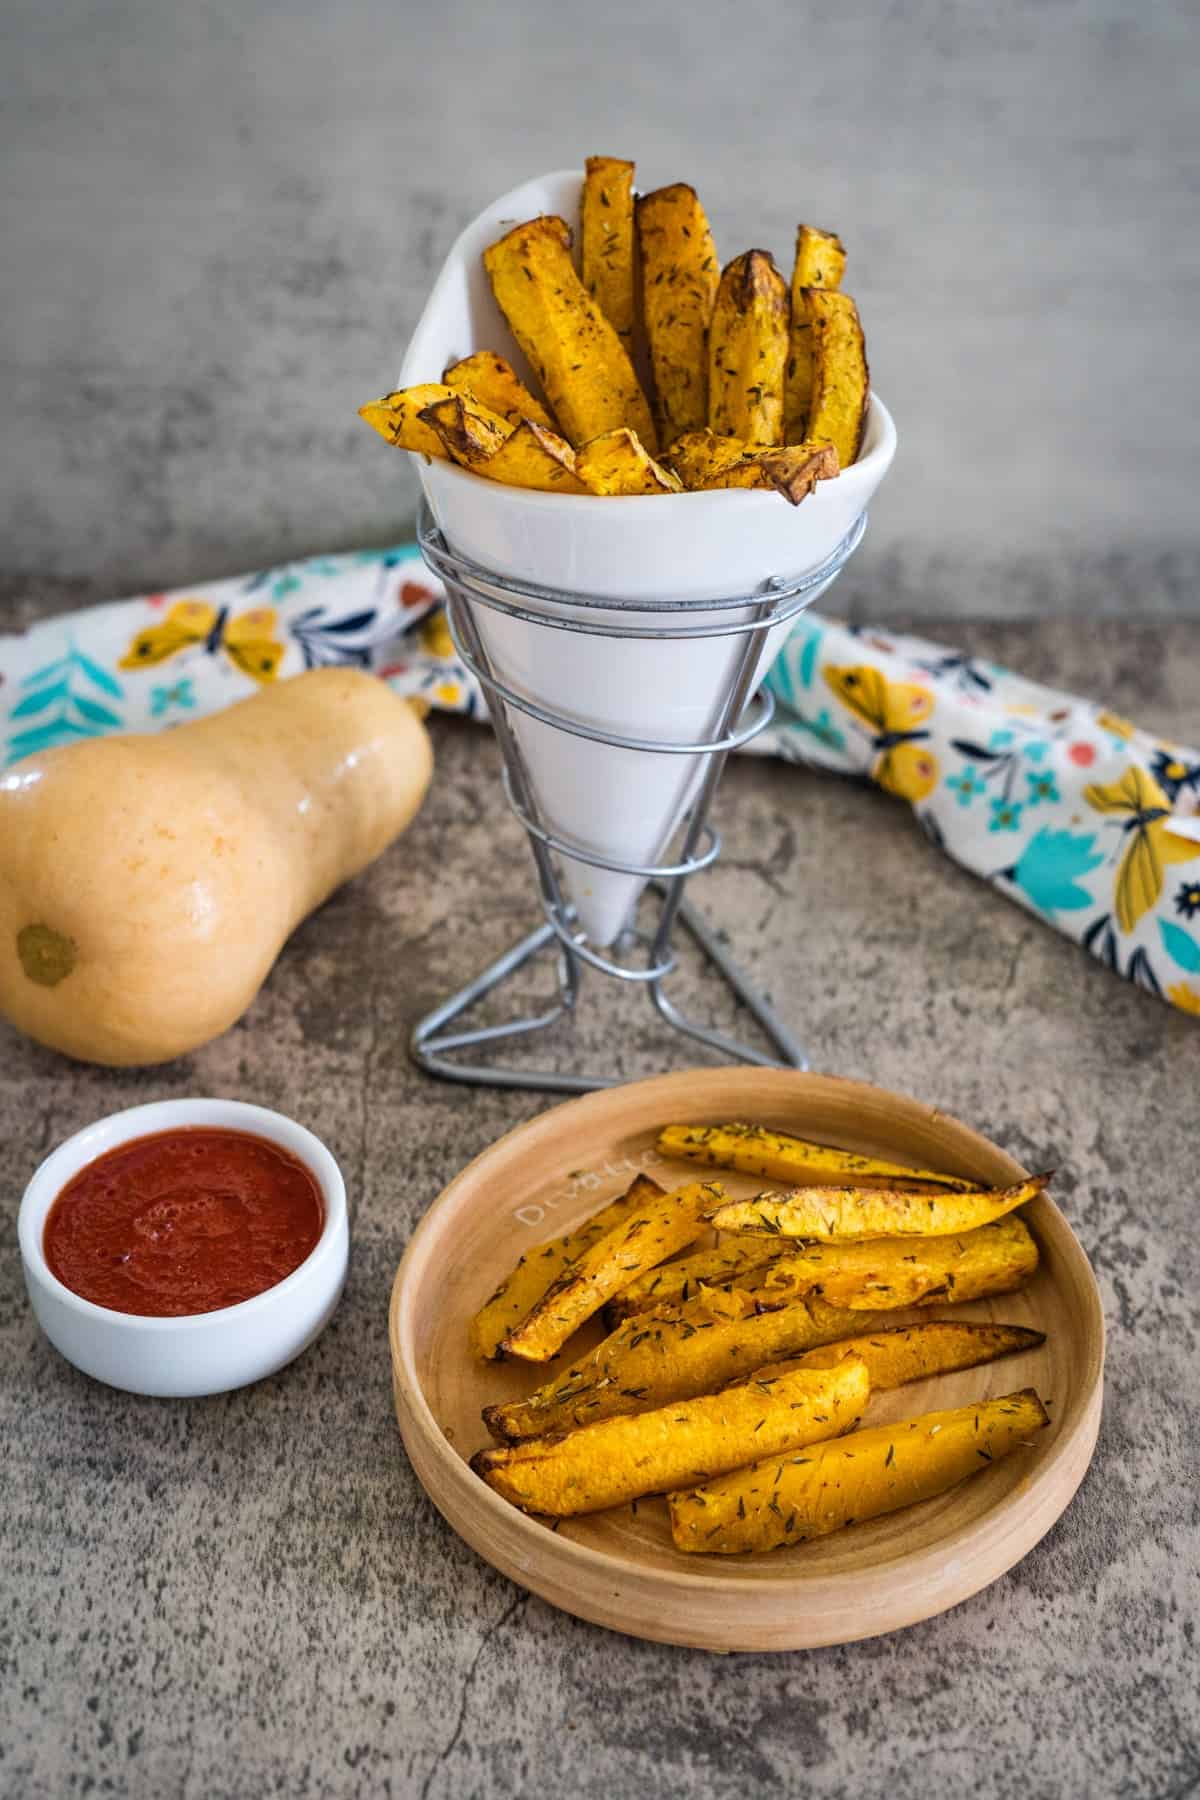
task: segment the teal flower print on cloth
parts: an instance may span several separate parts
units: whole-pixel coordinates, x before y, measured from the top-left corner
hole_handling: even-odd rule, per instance
[[[851,669],[859,692],[872,682],[886,697],[923,687],[932,701],[922,723],[921,753],[940,774],[932,786],[904,791],[886,778],[889,747],[904,735],[887,726],[872,739],[859,731],[838,680],[827,680],[847,722],[844,750],[838,753],[780,708],[774,725],[754,747],[875,781],[908,799],[929,842],[1080,944],[1110,970],[1186,1012],[1200,1015],[1200,971],[1188,963],[1200,933],[1186,929],[1200,914],[1200,750],[1165,742],[1110,711],[1106,704],[1049,688],[1001,667],[916,636],[809,617],[798,626],[771,670],[770,684],[779,697],[820,691],[821,677]],[[1171,864],[1182,864],[1181,879],[1166,880]]]
[[[1081,880],[1106,861],[1104,852],[1093,853],[1095,834],[1075,835],[1066,830],[1056,831],[1043,827],[1031,838],[1016,864],[1000,873],[1015,883],[1035,909],[1052,917],[1057,911],[1075,911],[1092,905],[1092,894]]]
[[[1170,920],[1159,919],[1159,928],[1165,950],[1174,962],[1185,971],[1192,974],[1200,974],[1200,941]]]
[[[942,852],[1077,942],[1114,973],[1200,1019],[1200,750],[1162,741],[1097,702],[1048,688],[952,646],[810,614],[796,620],[766,679],[777,705],[774,723],[746,749],[873,782],[912,807],[933,856]],[[265,684],[327,663],[367,668],[425,706],[487,718],[483,696],[454,649],[442,609],[443,591],[410,543],[322,558],[88,609],[0,640],[0,771],[46,749],[112,731],[168,729],[245,697]]]
[[[152,690],[151,701],[151,717],[158,718],[173,710],[180,709],[194,709],[196,704],[193,682],[190,678],[185,678],[171,685],[157,687]]]
[[[1032,807],[1044,803],[1058,803],[1061,799],[1053,772],[1027,772],[1026,779],[1028,785],[1027,804]]]
[[[991,801],[991,817],[988,829],[993,832],[1018,830],[1023,809],[1022,803],[999,798]]]
[[[972,765],[967,764],[959,774],[947,778],[946,785],[949,789],[957,791],[957,804],[962,807],[969,806],[975,796],[986,792],[986,784]]]

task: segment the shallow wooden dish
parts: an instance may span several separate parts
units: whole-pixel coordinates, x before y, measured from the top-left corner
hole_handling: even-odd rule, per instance
[[[447,1187],[418,1226],[394,1280],[389,1323],[396,1408],[405,1447],[418,1477],[451,1526],[490,1563],[520,1584],[576,1616],[635,1636],[721,1651],[794,1649],[853,1641],[913,1624],[961,1602],[1004,1574],[1045,1534],[1074,1496],[1094,1450],[1102,1404],[1103,1324],[1099,1293],[1082,1249],[1055,1204],[1041,1197],[1024,1214],[1040,1245],[1042,1264],[1022,1293],[958,1307],[896,1313],[896,1323],[947,1316],[1028,1324],[1049,1333],[1040,1350],[878,1396],[865,1415],[868,1425],[1034,1385],[1050,1407],[1053,1423],[1035,1443],[935,1500],[811,1543],[758,1556],[684,1556],[671,1543],[664,1502],[655,1499],[551,1526],[511,1508],[469,1470],[467,1458],[488,1440],[479,1415],[483,1404],[527,1392],[586,1346],[581,1332],[548,1369],[475,1362],[466,1349],[467,1322],[525,1249],[574,1225],[624,1188],[640,1168],[672,1186],[677,1166],[658,1159],[653,1142],[661,1124],[737,1118],[999,1185],[1020,1178],[1019,1164],[985,1138],[927,1105],[868,1085],[831,1077],[738,1067],[667,1075],[571,1101],[512,1131],[478,1158]],[[763,1184],[731,1173],[721,1179],[740,1196]]]

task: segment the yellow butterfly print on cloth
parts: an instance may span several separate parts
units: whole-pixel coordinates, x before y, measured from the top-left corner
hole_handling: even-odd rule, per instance
[[[157,665],[186,650],[201,646],[212,656],[221,651],[238,670],[261,685],[275,680],[285,652],[285,645],[276,638],[276,614],[273,608],[254,608],[231,618],[229,610],[198,600],[183,600],[172,605],[161,622],[138,631],[118,667],[127,670]]]
[[[880,670],[870,665],[825,667],[824,678],[837,698],[870,729],[875,757],[871,770],[872,779],[884,789],[911,802],[923,800],[935,789],[939,773],[938,761],[925,743],[930,733],[916,729],[932,715],[935,697],[928,689],[912,683],[889,682]]]
[[[1167,866],[1200,858],[1200,843],[1170,834],[1165,825],[1172,815],[1167,795],[1147,771],[1132,765],[1118,783],[1088,785],[1084,790],[1085,801],[1100,813],[1128,814],[1121,827],[1128,840],[1120,859],[1114,894],[1116,916],[1122,931],[1129,932],[1162,894]]]
[[[419,630],[419,639],[422,650],[427,654],[442,659],[451,659],[456,654],[444,608],[439,607],[422,621]]]

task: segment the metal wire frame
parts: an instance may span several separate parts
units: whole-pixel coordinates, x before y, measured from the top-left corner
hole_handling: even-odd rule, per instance
[[[685,880],[717,860],[721,840],[706,818],[729,752],[766,728],[775,706],[768,689],[752,701],[750,692],[767,633],[809,607],[830,585],[860,542],[867,523],[865,512],[821,566],[793,579],[771,578],[755,594],[699,600],[629,600],[557,590],[499,575],[452,551],[424,507],[417,536],[425,560],[446,587],[448,625],[459,656],[483,688],[504,760],[503,783],[507,801],[529,836],[545,922],[420,1021],[413,1030],[409,1051],[419,1066],[435,1076],[464,1083],[579,1093],[614,1084],[619,1076],[510,1068],[497,1063],[453,1061],[455,1053],[543,1031],[576,1011],[585,966],[645,990],[658,1014],[672,1029],[731,1059],[764,1066],[807,1067],[804,1050],[684,896]],[[678,639],[740,635],[743,645],[708,740],[666,743],[616,734],[565,716],[504,684],[493,669],[478,628],[474,607],[479,605],[535,626],[619,639]],[[682,827],[685,835],[675,862],[642,865],[606,858],[548,826],[541,813],[509,712],[519,712],[553,728],[611,746],[655,754],[703,757],[703,773]],[[654,932],[627,931],[620,942],[626,954],[645,957],[642,967],[616,961],[586,945],[553,864],[556,854],[619,873],[644,877],[663,902]],[[770,1055],[683,1016],[662,987],[678,962],[669,945],[678,920],[757,1023],[776,1054]],[[447,1032],[447,1027],[551,945],[557,948],[557,993],[547,1010],[498,1025]],[[690,620],[697,612],[709,615],[702,625]]]

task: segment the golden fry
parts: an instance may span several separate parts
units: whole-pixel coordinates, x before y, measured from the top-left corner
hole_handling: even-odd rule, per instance
[[[603,435],[582,446],[576,455],[575,466],[580,479],[590,492],[603,495],[649,495],[678,492],[682,485],[677,477],[664,468],[649,455],[635,433],[625,427]]]
[[[853,1187],[801,1187],[784,1194],[763,1193],[748,1201],[726,1203],[710,1215],[714,1228],[721,1231],[765,1232],[778,1236],[835,1242],[872,1237],[938,1237],[968,1231],[997,1219],[1035,1198],[1047,1185],[1050,1175],[1033,1176],[1005,1189],[978,1189],[936,1194],[895,1189],[861,1189]]]
[[[963,1189],[972,1185],[958,1177],[874,1158],[857,1152],[827,1146],[764,1127],[735,1122],[712,1125],[667,1125],[659,1134],[657,1148],[664,1157],[722,1167],[799,1185],[903,1186],[908,1188]]]
[[[937,1237],[896,1236],[800,1244],[794,1254],[783,1253],[751,1272],[733,1277],[733,1284],[753,1292],[763,1303],[781,1304],[807,1293],[819,1294],[831,1304],[853,1310],[882,1309],[980,1297],[981,1292],[1004,1292],[1022,1284],[1037,1269],[1037,1246],[1023,1221],[1012,1213],[992,1223],[960,1233]],[[781,1239],[768,1236],[754,1240],[779,1246]]]
[[[911,1382],[958,1371],[1037,1348],[1045,1341],[1045,1333],[1014,1325],[939,1321],[903,1327],[890,1327],[807,1352],[794,1363],[778,1365],[779,1369],[798,1367],[811,1369],[836,1367],[841,1357],[852,1353],[864,1359],[869,1375],[871,1392],[889,1390]]]
[[[800,441],[809,436],[808,423],[812,400],[813,364],[811,320],[804,291],[811,288],[839,289],[846,262],[845,252],[837,236],[802,224],[798,229],[791,285],[791,320],[784,397],[785,441]]]
[[[741,438],[719,436],[706,427],[699,430],[686,432],[671,445],[663,459],[677,475],[687,490],[700,490],[711,486],[715,477],[742,460],[754,449]]]
[[[512,431],[508,421],[478,406],[468,395],[458,392],[423,409],[419,416],[420,422],[435,431],[449,456],[463,466],[481,472]]]
[[[829,289],[840,289],[847,261],[846,252],[838,235],[802,223],[797,229],[793,277],[793,287],[798,288],[819,287]]]
[[[510,435],[488,460],[478,466],[476,472],[508,485],[547,492],[586,494],[591,491],[576,473],[575,454],[567,441],[556,433],[526,419],[512,431]]]
[[[639,198],[636,204],[636,227],[641,256],[642,307],[656,389],[656,408],[661,444],[671,445],[681,434],[705,427],[708,413],[708,331],[721,274],[715,246],[705,213],[693,188],[677,183]]]
[[[602,1343],[522,1401],[486,1408],[484,1420],[495,1437],[509,1440],[566,1430],[602,1417],[634,1411],[712,1390],[767,1362],[789,1359],[815,1347],[862,1335],[892,1322],[895,1309],[864,1310],[834,1305],[805,1285],[809,1273],[801,1271],[798,1298],[778,1276],[791,1257],[781,1257],[760,1272],[752,1272],[727,1288],[707,1289],[677,1307],[667,1306],[626,1319]],[[921,1305],[980,1299],[1019,1289],[1038,1267],[1037,1245],[1021,1219],[1011,1216],[969,1235],[979,1241],[959,1265],[952,1287],[927,1294]]]
[[[615,329],[628,351],[632,349],[634,317],[634,218],[633,185],[635,166],[632,162],[604,156],[587,157],[581,202],[581,259],[583,284]]]
[[[359,408],[359,415],[390,444],[426,456],[447,459],[448,452],[435,427],[421,420],[421,413],[432,406],[455,399],[455,390],[444,383],[427,383],[394,392]]]
[[[480,351],[463,359],[444,370],[443,383],[457,391],[466,390],[473,398],[504,418],[514,427],[527,419],[552,431],[557,430],[556,422],[546,408],[523,383],[505,358],[493,351]]]
[[[758,445],[736,437],[719,435],[709,430],[685,433],[663,458],[690,491],[724,488],[775,489],[796,505],[811,491],[817,480],[833,478],[838,472],[836,454],[829,445],[801,444],[784,446]]]
[[[471,1467],[503,1497],[526,1511],[562,1517],[597,1511],[647,1495],[698,1483],[759,1457],[796,1450],[852,1429],[858,1423],[869,1395],[867,1365],[859,1355],[845,1355],[828,1368],[760,1369],[750,1380],[708,1396],[676,1402],[664,1408],[602,1420],[562,1437],[527,1440],[517,1445],[482,1450],[472,1458]]]
[[[768,252],[753,249],[730,261],[721,277],[709,329],[708,425],[718,435],[738,437],[758,445],[775,446],[783,444],[783,392],[785,364],[787,360],[790,310],[787,287]]]
[[[536,1362],[550,1361],[574,1330],[594,1314],[629,1281],[705,1234],[704,1216],[723,1196],[718,1183],[693,1183],[652,1199],[582,1253],[561,1275],[520,1325],[508,1334],[502,1345],[505,1354]]]
[[[530,365],[534,369],[567,438],[577,446],[621,425],[634,429],[653,454],[658,446],[650,410],[627,352],[616,331],[579,280],[570,256],[571,233],[563,219],[547,215],[517,226],[485,251],[483,259],[496,299]]]
[[[768,1311],[746,1290],[706,1290],[682,1306],[627,1319],[597,1347],[554,1376],[525,1399],[483,1408],[483,1421],[494,1438],[509,1442],[566,1431],[601,1419],[643,1411],[716,1390],[731,1381],[746,1377],[765,1363],[786,1359],[889,1320],[888,1313],[867,1314],[829,1306],[816,1295]]]
[[[722,1554],[768,1550],[826,1535],[847,1525],[878,1517],[936,1496],[1028,1443],[1050,1421],[1035,1390],[1026,1389],[1000,1398],[852,1433],[836,1441],[811,1446],[802,1454],[764,1460],[697,1489],[670,1494],[668,1501],[674,1544],[682,1551]]]
[[[502,1360],[502,1340],[524,1319],[566,1267],[636,1209],[665,1191],[649,1177],[640,1173],[625,1193],[607,1204],[574,1230],[541,1244],[522,1255],[512,1272],[498,1287],[470,1323],[469,1342],[473,1354],[485,1360]]]
[[[788,1255],[788,1249],[765,1237],[729,1236],[715,1247],[701,1250],[663,1264],[633,1281],[608,1304],[606,1319],[612,1327],[621,1319],[666,1305],[686,1303],[702,1286],[719,1287],[731,1284],[736,1279],[762,1270],[764,1266]]]
[[[781,447],[756,448],[705,483],[707,489],[737,488],[754,489],[774,489],[794,505],[799,504],[814,488],[819,480],[832,479],[839,473],[836,452],[827,444],[806,443]]]
[[[861,323],[854,301],[842,292],[819,288],[803,289],[805,308],[810,327],[812,358],[812,395],[805,434],[810,440],[831,443],[838,453],[840,467],[847,468],[857,460],[864,435],[869,403],[869,372]]]

